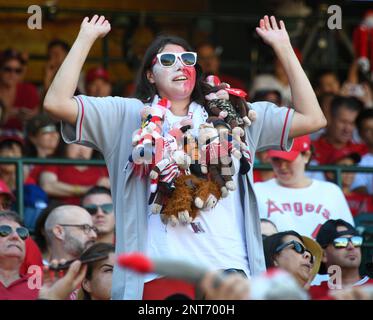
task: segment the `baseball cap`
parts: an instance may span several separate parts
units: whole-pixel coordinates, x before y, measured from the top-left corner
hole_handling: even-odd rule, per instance
[[[320,245],[321,247],[325,247],[333,242],[333,240],[341,236],[346,235],[358,235],[358,233],[354,227],[349,223],[341,219],[337,219],[337,220],[330,219],[323,224],[319,230],[318,234],[317,235],[316,240]],[[343,226],[347,228],[347,230],[338,232],[337,229],[338,226]]]
[[[353,148],[346,147],[338,150],[332,154],[330,158],[328,159],[327,164],[334,164],[339,161],[346,158],[349,158],[353,160],[355,165],[361,161],[361,157],[359,153]]]
[[[311,142],[309,134],[304,136],[301,136],[294,139],[293,145],[290,151],[289,152],[276,150],[269,150],[267,155],[271,158],[278,158],[283,159],[289,161],[293,161],[297,158],[300,153],[307,151],[311,149]]]
[[[99,78],[100,78],[108,82],[110,81],[109,78],[109,74],[107,70],[105,68],[101,67],[97,67],[89,70],[86,75],[86,84],[87,84]]]
[[[26,132],[30,135],[34,136],[38,133],[40,132],[45,133],[50,132],[54,132],[58,131],[57,128],[56,124],[49,116],[44,113],[37,115],[33,117],[27,122],[26,127]]]
[[[18,143],[23,146],[24,144],[24,140],[23,135],[20,131],[16,130],[1,130],[0,133],[0,143],[2,143],[6,141],[14,141]]]
[[[0,194],[4,194],[9,196],[12,200],[13,201],[15,201],[15,197],[11,191],[10,190],[6,183],[2,180],[0,178]]]

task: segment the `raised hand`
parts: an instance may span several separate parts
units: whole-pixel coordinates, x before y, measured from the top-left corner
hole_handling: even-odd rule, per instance
[[[104,18],[106,17],[102,16],[94,15],[90,21],[88,17],[85,17],[81,25],[80,32],[80,34],[85,36],[93,40],[96,40],[97,38],[104,37],[111,29],[111,27],[109,21]]]
[[[256,28],[257,33],[263,40],[267,44],[274,48],[277,46],[286,45],[290,45],[290,39],[288,34],[286,30],[284,22],[280,20],[278,25],[274,16],[268,17],[267,15],[262,19],[260,20],[259,27]]]

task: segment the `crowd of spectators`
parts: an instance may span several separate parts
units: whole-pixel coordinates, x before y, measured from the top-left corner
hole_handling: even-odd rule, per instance
[[[267,268],[278,268],[290,273],[312,299],[367,299],[366,293],[356,288],[373,281],[369,276],[360,274],[363,238],[354,226],[354,217],[364,213],[373,213],[373,173],[342,172],[341,186],[337,186],[335,172],[307,172],[307,165],[335,165],[373,167],[373,102],[372,83],[360,78],[357,63],[353,61],[344,83],[333,70],[320,70],[314,77],[314,88],[329,125],[325,128],[308,136],[296,138],[290,152],[272,150],[257,152],[256,163],[271,164],[271,171],[254,171],[255,188],[261,220],[265,257]],[[110,300],[111,276],[114,264],[115,222],[108,172],[104,166],[65,165],[57,164],[32,164],[23,166],[25,198],[24,222],[15,211],[17,182],[16,164],[0,163],[0,299],[67,299]],[[51,159],[59,158],[88,160],[101,157],[93,149],[75,144],[65,145],[60,134],[60,125],[43,113],[41,102],[57,71],[70,49],[68,44],[59,39],[48,43],[44,78],[40,87],[24,81],[27,70],[27,57],[13,49],[3,50],[0,57],[0,158],[20,158],[25,157]],[[293,104],[288,80],[279,61],[274,61],[272,74],[262,74],[251,80],[251,89],[244,80],[221,72],[221,50],[210,43],[202,43],[197,48],[199,62],[206,75],[215,74],[233,87],[248,91],[248,101],[270,101],[280,106]],[[250,298],[250,280],[235,274],[219,289],[212,285],[215,273],[206,276],[201,285],[207,298]],[[108,71],[100,65],[82,73],[77,92],[102,98],[111,95],[113,86]],[[49,270],[44,271],[44,286],[30,290],[30,267],[38,266],[43,270],[47,264],[53,266],[76,259],[68,269],[66,276],[56,281]],[[327,271],[329,267],[338,265],[342,274],[339,292],[332,290]],[[233,284],[236,289],[227,295]],[[297,52],[300,62],[302,56]]]

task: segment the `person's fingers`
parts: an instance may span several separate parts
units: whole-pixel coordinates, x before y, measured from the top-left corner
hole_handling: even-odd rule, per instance
[[[271,16],[270,19],[272,26],[272,27],[274,30],[278,30],[278,26],[276,20],[274,16]]]
[[[96,13],[92,18],[90,22],[90,24],[94,24],[92,25],[96,24],[97,21],[99,17]]]
[[[256,32],[257,32],[259,36],[263,38],[265,34],[265,31],[262,31],[264,30],[258,27],[256,27]]]
[[[85,17],[82,22],[82,24],[88,23],[89,21],[89,17]]]
[[[268,31],[272,29],[270,23],[269,19],[267,15],[265,15],[264,18],[264,22],[266,30],[268,30]]]
[[[280,29],[281,29],[285,30],[286,28],[285,29],[285,25],[283,21],[284,20],[280,20],[279,25],[280,25]]]
[[[73,282],[73,287],[75,288],[79,286],[82,282],[84,279],[86,275],[87,269],[87,265],[82,265],[79,269],[79,271],[75,278]]]
[[[102,25],[105,20],[105,16],[100,16],[96,24],[98,25]]]
[[[265,26],[264,19],[260,19],[259,26],[261,29],[265,29]]]

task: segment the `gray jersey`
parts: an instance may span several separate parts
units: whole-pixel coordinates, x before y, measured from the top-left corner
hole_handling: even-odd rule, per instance
[[[78,116],[75,127],[62,122],[62,135],[65,143],[77,143],[92,147],[100,151],[104,156],[108,168],[116,218],[116,254],[127,252],[145,252],[148,231],[147,220],[149,185],[148,180],[137,178],[133,173],[131,167],[127,165],[132,149],[131,138],[134,131],[140,127],[141,123],[140,111],[144,106],[142,102],[136,99],[113,97],[97,98],[80,95],[75,98],[78,104]],[[280,107],[268,102],[257,102],[249,106],[257,112],[257,119],[250,127],[246,127],[246,141],[254,162],[255,152],[270,149],[290,150],[293,140],[288,138],[294,111],[288,108]],[[247,174],[240,177],[240,197],[244,213],[246,244],[249,268],[252,276],[265,271],[265,264],[263,252],[258,210],[255,195],[252,187],[253,181],[252,167]],[[144,280],[144,276],[125,269],[115,267],[112,284],[112,299],[142,299]]]

